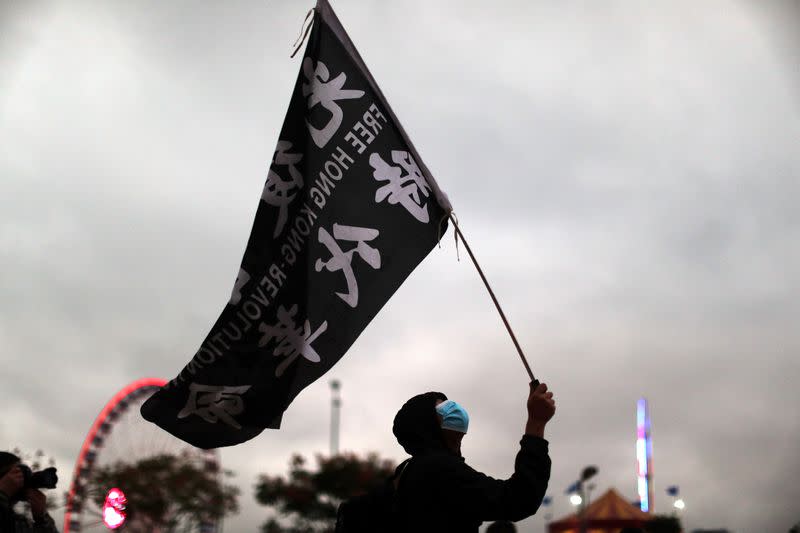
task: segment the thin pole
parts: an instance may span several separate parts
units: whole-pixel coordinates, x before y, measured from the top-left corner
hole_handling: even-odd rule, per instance
[[[331,406],[331,418],[330,453],[332,457],[339,454],[339,437],[340,415],[341,399],[339,394],[341,383],[337,380],[332,380],[330,383],[332,395]]]
[[[537,381],[534,376],[525,356],[517,339],[488,281],[476,259],[469,245],[459,227],[457,222],[450,212],[449,217],[454,227],[457,237],[460,237],[488,292],[511,338],[523,364],[530,378],[531,382],[536,383]]]
[[[588,491],[584,489],[584,483],[582,480],[579,485],[580,494],[581,498],[581,503],[579,509],[579,533],[587,533],[586,513],[588,493]]]

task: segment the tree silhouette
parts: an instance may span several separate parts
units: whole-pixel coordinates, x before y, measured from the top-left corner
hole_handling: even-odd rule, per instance
[[[333,531],[338,506],[342,501],[364,493],[382,484],[395,471],[392,461],[380,458],[377,454],[371,453],[362,458],[351,452],[330,457],[316,456],[316,470],[310,470],[306,465],[306,459],[300,455],[293,455],[289,464],[289,473],[287,477],[261,475],[257,484],[255,496],[257,501],[275,511],[278,516],[268,520],[262,527],[263,533],[312,533]]]
[[[127,497],[128,519],[125,526],[127,532],[165,532],[198,528],[204,523],[214,523],[227,514],[236,512],[238,508],[237,498],[239,491],[236,487],[224,484],[220,478],[234,475],[229,471],[219,472],[215,464],[208,464],[202,459],[187,453],[177,454],[163,454],[145,458],[132,462],[118,461],[109,465],[96,467],[88,486],[88,497],[101,509],[110,488],[120,488]]]

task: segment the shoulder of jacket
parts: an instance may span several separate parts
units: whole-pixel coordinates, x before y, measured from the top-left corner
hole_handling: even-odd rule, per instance
[[[422,471],[429,473],[442,473],[469,472],[474,470],[470,466],[466,464],[462,458],[450,454],[442,453],[436,453],[413,458],[407,469],[409,473],[413,471],[419,472]]]

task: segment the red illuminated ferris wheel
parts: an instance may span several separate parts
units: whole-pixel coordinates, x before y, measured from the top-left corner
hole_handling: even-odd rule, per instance
[[[102,409],[92,425],[80,449],[67,497],[63,531],[67,533],[110,531],[124,525],[127,531],[150,531],[153,527],[141,522],[142,517],[137,517],[137,501],[127,490],[125,477],[111,486],[105,486],[99,474],[110,468],[120,472],[130,473],[130,487],[142,481],[136,479],[135,466],[169,457],[180,458],[181,463],[191,465],[208,478],[220,482],[218,453],[214,450],[205,450],[194,447],[178,439],[154,425],[143,420],[139,412],[141,404],[167,382],[159,378],[143,378],[127,385],[117,392]],[[206,517],[199,521],[195,518],[181,523],[180,531],[219,532],[219,525],[214,519]],[[126,525],[125,518],[129,511],[130,519]]]

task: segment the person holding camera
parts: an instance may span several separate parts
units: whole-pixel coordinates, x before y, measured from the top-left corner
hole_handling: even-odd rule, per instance
[[[42,472],[32,473],[29,467],[22,464],[19,457],[11,453],[5,452],[0,452],[0,533],[58,533],[55,523],[46,511],[46,495],[38,488],[54,488],[57,480],[54,468],[49,468]],[[33,520],[14,511],[14,505],[21,501],[25,501],[29,504]]]

